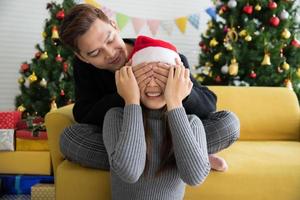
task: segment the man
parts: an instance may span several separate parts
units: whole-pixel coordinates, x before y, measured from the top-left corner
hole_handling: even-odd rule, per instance
[[[102,138],[102,127],[105,114],[112,107],[124,107],[124,100],[118,95],[115,83],[114,71],[119,69],[125,65],[130,65],[130,62],[126,64],[129,56],[132,51],[135,39],[121,39],[116,23],[111,20],[99,9],[87,4],[79,4],[70,10],[65,17],[60,30],[60,37],[63,43],[71,48],[74,52],[76,56],[74,64],[75,94],[75,104],[73,109],[73,113],[75,120],[80,123],[65,129],[60,142],[62,152],[67,159],[85,166],[103,169],[109,169],[109,164],[108,159]],[[205,87],[200,85],[191,77],[193,84],[192,90],[188,97],[183,101],[183,106],[188,114],[195,114],[202,119],[206,132],[208,144],[208,152],[212,154],[227,147],[239,138],[239,121],[233,113],[225,111],[219,112],[215,112],[216,108],[216,98],[215,94]],[[152,76],[162,85],[166,83],[168,75],[168,68],[161,64],[153,63],[143,63],[134,67],[134,74],[139,85],[148,84]],[[213,169],[221,171],[225,171],[227,168],[226,162],[221,158],[215,155],[210,155],[210,161]],[[189,66],[187,60],[183,55],[180,55],[181,61],[177,61],[176,66],[184,65],[187,69]]]

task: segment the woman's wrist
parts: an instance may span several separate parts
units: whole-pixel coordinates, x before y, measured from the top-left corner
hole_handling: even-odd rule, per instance
[[[178,108],[182,107],[182,101],[169,101],[171,102],[167,102],[167,109],[168,111]]]

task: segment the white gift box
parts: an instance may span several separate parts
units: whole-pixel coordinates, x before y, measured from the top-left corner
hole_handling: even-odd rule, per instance
[[[0,129],[0,151],[12,151],[16,150],[14,148],[14,129]]]

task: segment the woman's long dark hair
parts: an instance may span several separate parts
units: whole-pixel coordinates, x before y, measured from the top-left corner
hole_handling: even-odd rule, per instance
[[[172,140],[171,134],[168,122],[167,115],[164,114],[161,116],[164,124],[164,129],[166,130],[166,134],[164,136],[161,146],[161,152],[160,156],[161,162],[159,169],[156,171],[155,175],[156,177],[160,175],[163,172],[168,169],[171,169],[176,167],[176,162],[173,149]],[[147,120],[148,119],[147,112],[143,110],[143,120],[145,132],[146,148],[146,163],[144,171],[144,175],[147,175],[149,168],[149,162],[151,158],[152,152],[152,135],[149,128]],[[165,106],[163,109],[163,114],[167,110]]]

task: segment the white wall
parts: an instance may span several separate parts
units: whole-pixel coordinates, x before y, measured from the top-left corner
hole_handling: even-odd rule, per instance
[[[43,42],[41,34],[43,32],[45,19],[49,16],[45,6],[51,0],[0,0],[0,110],[14,110],[14,98],[20,91],[18,81],[20,64],[25,61],[30,62],[36,51],[34,45]],[[155,37],[167,40],[174,43],[178,47],[179,51],[187,56],[189,61],[192,66],[198,64],[198,55],[199,51],[198,43],[200,39],[200,32],[205,29],[208,16],[204,10],[211,5],[210,0],[197,1],[193,0],[186,1],[180,0],[166,1],[168,0],[129,0],[125,1],[117,0],[97,0],[98,2],[114,11],[123,13],[132,17],[143,17],[148,19],[152,18],[160,20],[171,20],[181,16],[185,16],[196,13],[200,13],[200,30],[196,30],[188,23],[185,35],[181,33],[175,26],[172,36],[168,36],[163,30],[159,29]],[[124,37],[136,37],[130,22],[124,29],[121,34]],[[143,28],[140,34],[146,34],[151,36],[147,26]],[[62,0],[58,0],[55,2],[62,2]]]
[[[20,75],[18,72],[22,62],[26,61],[30,62],[36,51],[34,47],[36,43],[42,43],[42,37],[41,33],[43,32],[45,19],[49,16],[46,8],[47,0],[29,0],[25,1],[21,0],[0,0],[0,111],[7,110],[14,110],[14,100],[16,95],[20,93],[19,89],[19,85],[17,81]]]

